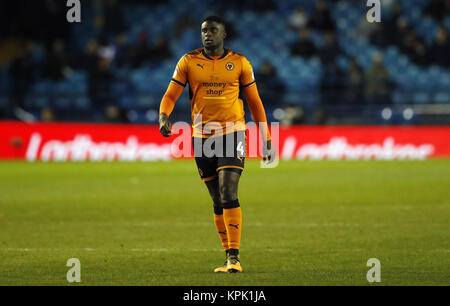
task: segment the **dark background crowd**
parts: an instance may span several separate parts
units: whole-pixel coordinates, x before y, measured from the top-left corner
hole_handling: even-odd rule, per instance
[[[20,120],[153,123],[157,121],[159,103],[178,60],[184,53],[201,46],[200,29],[201,18],[214,13],[222,16],[228,21],[226,46],[247,56],[254,67],[258,87],[270,120],[276,120],[286,124],[298,123],[319,124],[419,124],[446,123],[450,101],[450,0],[382,0],[380,24],[366,21],[367,6],[364,0],[318,1],[231,0],[227,1],[127,1],[105,0],[81,1],[81,23],[68,23],[66,1],[48,0],[26,1],[2,1],[0,5],[0,118]],[[189,121],[189,104],[186,90],[175,109],[173,117],[179,120]],[[413,115],[403,116],[405,109],[413,110]],[[429,106],[428,117],[419,112]]]

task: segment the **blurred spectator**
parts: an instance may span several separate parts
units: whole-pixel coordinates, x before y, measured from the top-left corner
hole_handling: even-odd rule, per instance
[[[310,37],[310,32],[306,29],[301,29],[298,34],[299,36],[299,40],[292,45],[291,48],[291,54],[295,56],[310,57],[316,54],[317,52],[316,46]]]
[[[116,105],[114,98],[111,93],[112,85],[114,81],[114,76],[110,70],[110,66],[108,60],[104,58],[98,58],[97,65],[96,63],[95,68],[90,71],[89,78],[89,92],[90,98],[95,110],[99,115],[103,117],[106,113],[108,107]]]
[[[239,33],[235,30],[235,28],[233,24],[226,21],[225,20],[226,26],[226,32],[227,34],[226,41],[229,42],[239,37]]]
[[[430,0],[423,10],[425,16],[429,16],[438,19],[440,22],[448,13],[449,15],[450,4],[445,0]]]
[[[49,107],[44,107],[40,112],[40,120],[44,122],[50,122],[54,121],[54,115],[53,110]]]
[[[181,50],[182,50],[187,53],[188,52],[201,46],[200,37],[200,30],[196,28],[187,28],[182,35],[181,42]]]
[[[319,48],[318,54],[324,64],[326,64],[330,62],[331,61],[335,61],[336,57],[342,52],[339,45],[333,32],[326,32],[324,36],[324,42],[323,46]]]
[[[200,45],[200,25],[196,24],[188,14],[186,14],[181,16],[179,22],[175,26],[175,37],[180,40],[180,49],[184,52],[188,52],[199,47]]]
[[[383,56],[378,53],[373,56],[373,62],[371,67],[366,71],[365,78],[365,91],[366,101],[370,104],[389,104],[391,101],[391,85],[389,73],[384,64]]]
[[[363,92],[364,88],[364,74],[361,67],[358,63],[355,58],[352,58],[349,67],[348,72],[346,78],[346,85],[345,90],[346,102],[350,104],[361,104],[364,100],[364,96]]]
[[[298,31],[306,27],[308,23],[308,16],[303,6],[297,6],[294,11],[289,17],[289,25],[293,30]]]
[[[450,42],[448,37],[448,33],[446,29],[440,26],[436,35],[436,39],[430,51],[431,58],[434,64],[446,67],[450,67]]]
[[[396,22],[394,31],[391,34],[391,39],[390,43],[398,45],[403,50],[407,48],[406,45],[407,45],[406,40],[407,35],[412,31],[413,31],[408,21],[405,17],[399,17]]]
[[[241,0],[231,0],[223,1],[209,0],[208,3],[211,7],[215,7],[216,12],[220,12],[224,16],[229,12],[233,12],[240,11],[245,8],[246,4],[245,1]]]
[[[117,105],[109,105],[107,106],[106,106],[104,114],[105,117],[104,121],[111,123],[118,123],[126,121],[124,118],[125,117],[123,113],[119,108]]]
[[[130,60],[132,50],[131,46],[129,46],[127,41],[127,37],[125,33],[121,33],[116,36],[114,44],[114,52],[115,56],[114,58],[114,62],[117,67],[128,67],[131,65]]]
[[[36,65],[34,63],[32,54],[34,49],[34,42],[26,42],[21,54],[16,57],[11,64],[9,71],[10,76],[12,81],[12,93],[11,99],[12,107],[11,111],[16,108],[24,108],[25,101],[25,97],[35,80]]]
[[[150,60],[151,50],[148,43],[148,35],[147,31],[144,31],[140,33],[139,38],[137,45],[133,47],[132,56],[131,57],[132,62],[132,66],[133,68],[137,68]]]
[[[320,0],[316,2],[316,4],[315,9],[310,18],[309,22],[309,26],[312,28],[322,31],[333,31],[335,30],[335,26],[330,13],[329,8],[328,10],[327,5],[324,1]]]
[[[115,57],[115,50],[116,50],[113,44],[112,43],[111,44],[107,35],[104,34],[99,38],[98,55],[102,58],[103,58],[109,62],[113,61]]]
[[[60,81],[66,78],[71,72],[70,61],[69,57],[66,52],[64,43],[60,40],[53,41],[52,49],[48,56],[47,60],[45,64],[44,73],[44,77],[48,78],[54,81]]]
[[[39,40],[44,41],[47,48],[50,48],[53,41],[58,40],[66,44],[70,35],[70,29],[69,24],[66,19],[60,17],[66,15],[67,9],[65,1],[51,0],[45,0],[44,3],[36,1],[25,1],[28,2],[36,2],[39,7],[37,11],[33,10],[29,11],[30,16],[23,20],[22,23],[28,24],[30,20],[34,20],[34,25],[37,29],[34,30],[38,36]],[[42,10],[42,14],[38,12]]]
[[[424,42],[414,31],[410,31],[407,35],[404,41],[405,45],[404,48],[404,52],[410,57],[411,61],[418,65],[424,66],[430,63],[429,53]]]
[[[352,37],[355,39],[358,39],[362,37],[370,37],[371,33],[375,30],[376,23],[369,23],[367,20],[366,16],[364,15],[365,16],[361,17],[359,22],[357,26],[350,32]]]
[[[305,119],[305,113],[302,107],[301,107],[297,105],[288,105],[282,110],[284,111],[284,115],[281,120],[280,123],[281,125],[288,126],[294,124],[303,124]]]
[[[166,36],[162,35],[159,35],[156,39],[155,45],[152,47],[150,51],[152,60],[155,61],[161,61],[169,58],[173,55],[172,54],[169,48]]]
[[[278,76],[276,69],[270,61],[265,61],[262,65],[260,71],[258,72],[256,77],[258,88],[259,93],[266,104],[271,105],[275,105],[282,104],[284,99],[285,86]]]
[[[322,104],[338,104],[344,102],[343,91],[342,91],[345,80],[345,75],[343,71],[339,68],[336,62],[333,60],[326,64],[325,70],[321,82],[321,90]]]
[[[174,30],[174,34],[176,39],[181,39],[184,33],[187,29],[198,29],[199,33],[200,31],[200,26],[198,25],[194,22],[189,14],[185,14],[178,18],[178,21],[175,25]]]
[[[248,8],[254,11],[261,12],[272,11],[277,9],[277,7],[275,4],[274,0],[246,0],[245,3],[247,8]]]
[[[385,37],[386,43],[389,44],[395,44],[398,40],[397,41],[398,36],[397,32],[399,21],[402,17],[403,13],[403,8],[400,2],[394,2],[392,5],[392,9],[390,17],[385,21],[381,23]],[[374,23],[377,24],[379,23]]]
[[[118,0],[106,0],[108,1],[103,1],[104,5],[104,10],[103,8],[104,14],[104,33],[113,34],[115,35],[124,31],[125,31],[125,24],[122,9],[118,4]]]
[[[370,41],[373,45],[381,47],[386,47],[389,43],[389,38],[386,32],[382,23],[375,23],[375,25],[374,29],[370,35]]]
[[[99,58],[98,53],[98,44],[96,40],[91,40],[87,42],[87,43],[84,50],[83,51],[75,60],[75,68],[78,69],[83,69],[89,72],[94,71],[98,63]]]

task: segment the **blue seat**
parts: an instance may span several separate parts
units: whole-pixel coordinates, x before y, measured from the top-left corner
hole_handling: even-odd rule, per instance
[[[130,109],[136,106],[136,102],[134,94],[129,94],[119,97],[118,101],[118,105],[122,108],[126,109]]]
[[[408,102],[408,96],[404,91],[400,90],[395,90],[392,94],[392,100],[394,104],[398,104],[400,105],[404,104]]]
[[[59,95],[52,98],[52,106],[57,109],[62,110],[69,110],[74,108],[74,100],[71,96],[65,95]]]
[[[68,80],[73,81],[78,81],[83,82],[87,81],[87,72],[82,70],[75,70],[70,76],[68,79]]]
[[[450,103],[450,92],[446,91],[442,92],[436,92],[433,98],[433,102],[439,104],[445,104]]]
[[[9,103],[9,99],[5,96],[0,96],[0,110],[1,108],[6,109],[6,107],[7,107]]]
[[[137,95],[136,100],[136,105],[139,107],[149,107],[157,105],[158,102],[155,99],[152,95],[146,94],[140,94],[142,95]]]
[[[12,87],[12,85],[11,81],[9,77],[2,77],[0,80],[0,93],[5,94],[9,93]]]
[[[302,78],[301,78],[297,76],[293,75],[289,78],[284,80],[286,85],[287,85],[287,88],[292,91],[298,91],[302,85]]]
[[[40,81],[36,82],[34,86],[31,89],[31,93],[41,94],[46,95],[53,93],[53,86],[52,82],[43,80],[45,81]]]
[[[55,93],[59,95],[66,95],[72,93],[74,93],[74,87],[68,82],[70,81],[62,81],[54,83]]]
[[[448,32],[449,30],[450,32],[450,16],[449,16],[445,17],[445,18],[443,22],[444,25]]]
[[[422,17],[422,14],[420,9],[416,7],[415,7],[410,10],[411,11],[406,11],[410,20],[413,24],[415,24],[419,23]]]
[[[80,95],[74,98],[74,107],[79,110],[87,110],[91,108],[91,102],[88,96],[84,95]]]
[[[39,109],[44,108],[50,106],[50,99],[48,95],[35,94],[29,93],[25,98],[25,105],[27,108],[34,109]]]
[[[420,92],[415,92],[412,97],[412,102],[416,104],[426,104],[431,102],[431,97],[429,93],[430,92],[422,91],[418,91]]]

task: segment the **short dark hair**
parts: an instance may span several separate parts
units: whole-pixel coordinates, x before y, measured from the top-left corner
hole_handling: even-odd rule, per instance
[[[215,22],[223,25],[223,26],[226,31],[226,22],[222,17],[215,15],[210,15],[203,19],[202,23],[205,22]]]

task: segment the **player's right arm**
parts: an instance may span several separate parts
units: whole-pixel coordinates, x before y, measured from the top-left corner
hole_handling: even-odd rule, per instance
[[[160,133],[165,137],[172,136],[171,131],[171,124],[169,120],[169,117],[174,107],[176,102],[180,96],[183,91],[187,81],[187,70],[186,57],[184,56],[179,61],[175,70],[171,81],[162,99],[160,106],[160,112],[159,119]]]

